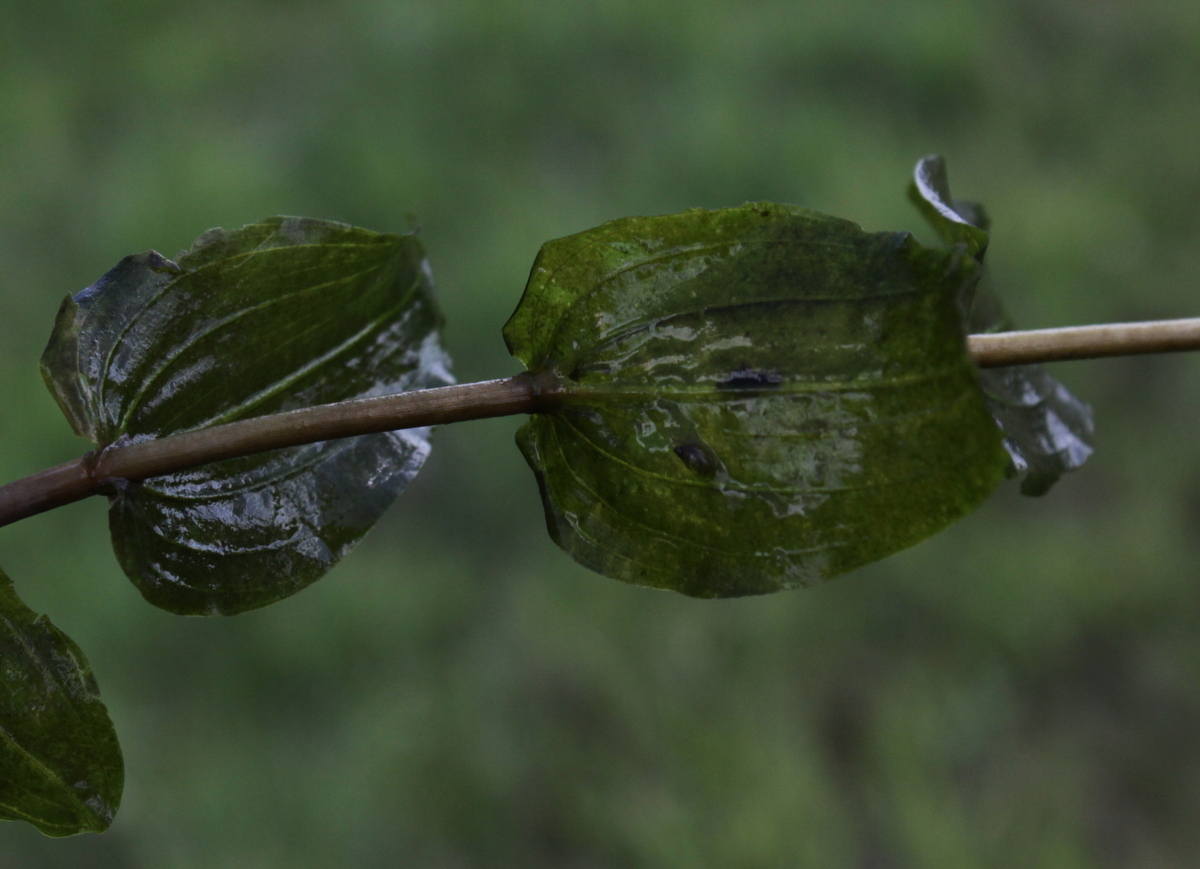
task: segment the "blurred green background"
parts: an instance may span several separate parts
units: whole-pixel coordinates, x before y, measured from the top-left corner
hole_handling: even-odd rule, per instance
[[[1200,358],[1179,356],[1063,364],[1054,371],[1097,410],[1097,455],[1043,500],[1021,499],[1009,484],[969,519],[906,553],[819,588],[758,599],[711,603],[625,586],[580,570],[547,539],[533,479],[512,443],[516,418],[459,425],[438,432],[428,467],[369,539],[319,585],[271,609],[232,619],[178,619],[148,607],[119,572],[108,546],[103,502],[82,503],[0,530],[0,560],[31,607],[47,613],[89,653],[128,759],[125,803],[110,833],[55,842],[20,824],[0,824],[0,865],[15,867],[863,867],[1185,867],[1200,863]],[[986,201],[995,220],[990,266],[1016,320],[1027,327],[1200,314],[1200,5],[1191,0],[1010,0],[1003,2],[699,0],[575,3],[494,0],[174,3],[2,1],[0,29],[0,479],[9,480],[81,453],[35,369],[59,302],[129,253],[153,247],[171,256],[205,229],[285,213],[340,219],[381,230],[404,230],[417,214],[448,319],[446,341],[464,381],[516,372],[499,336],[541,242],[620,216],[779,199],[850,217],[870,229],[922,229],[903,192],[914,159],[935,149],[947,155],[957,194]]]

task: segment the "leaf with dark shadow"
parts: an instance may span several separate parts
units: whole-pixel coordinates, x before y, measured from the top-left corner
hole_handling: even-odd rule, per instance
[[[43,375],[76,430],[102,448],[322,403],[452,383],[437,334],[441,324],[423,251],[416,237],[379,234],[337,223],[297,218],[273,218],[232,231],[211,230],[173,263],[154,252],[127,257],[92,286],[65,301],[42,361]],[[173,612],[187,614],[236,613],[278,601],[317,580],[364,535],[419,469],[429,451],[428,428],[331,441],[230,460],[122,486],[113,494],[110,522],[114,547],[123,569],[150,602]]]

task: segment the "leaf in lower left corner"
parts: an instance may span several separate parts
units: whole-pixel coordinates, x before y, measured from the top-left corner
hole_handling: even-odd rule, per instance
[[[111,823],[121,799],[124,777],[123,761],[118,741],[89,665],[79,647],[44,616],[38,616],[16,596],[11,580],[0,570],[0,819],[27,821],[48,836],[61,837],[86,832],[104,832]]]

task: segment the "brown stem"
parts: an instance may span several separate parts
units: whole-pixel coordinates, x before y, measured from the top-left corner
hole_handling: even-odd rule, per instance
[[[229,458],[325,440],[467,420],[534,412],[539,406],[541,387],[537,378],[526,373],[506,379],[456,385],[329,404],[235,422],[120,447],[112,447],[0,487],[0,526],[95,494],[108,483],[118,479],[139,480]]]
[[[1015,332],[970,335],[968,339],[968,348],[975,362],[982,368],[1001,367],[1021,364],[1191,350],[1200,349],[1200,318],[1098,325]]]
[[[68,462],[0,487],[0,526],[98,493],[115,480],[139,480],[229,458],[313,442],[400,429],[540,411],[554,387],[527,373],[514,377],[328,404],[226,424],[120,447],[114,447]],[[1200,349],[1200,318],[974,335],[968,337],[968,349],[980,368],[1112,356]]]

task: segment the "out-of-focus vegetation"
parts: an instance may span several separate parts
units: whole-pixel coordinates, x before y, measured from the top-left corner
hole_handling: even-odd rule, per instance
[[[813,590],[728,602],[699,601],[622,585],[579,569],[547,539],[532,478],[511,441],[518,419],[473,423],[438,431],[428,467],[361,548],[314,588],[271,609],[231,619],[178,619],[147,606],[114,564],[100,501],[74,505],[3,530],[0,559],[22,596],[86,648],[127,752],[127,797],[110,833],[54,842],[17,823],[0,826],[0,865],[28,867],[760,867],[1192,866],[1200,849],[1200,450],[1200,358],[1162,357],[1059,365],[1055,371],[1098,412],[1097,456],[1040,502],[1007,488],[966,521],[904,554]],[[541,242],[615,217],[763,199],[805,204],[881,228],[921,228],[903,193],[914,159],[936,149],[950,157],[957,194],[986,201],[995,221],[989,265],[1015,319],[1027,327],[1200,313],[1200,4],[1162,0],[787,3],[644,0],[635,3],[395,2],[7,3],[0,6],[0,470],[7,481],[81,452],[35,367],[61,296],[87,285],[124,254],[152,246],[169,255],[207,228],[284,212],[340,219],[381,230],[405,229],[416,213],[433,261],[461,380],[516,372],[499,336]]]

